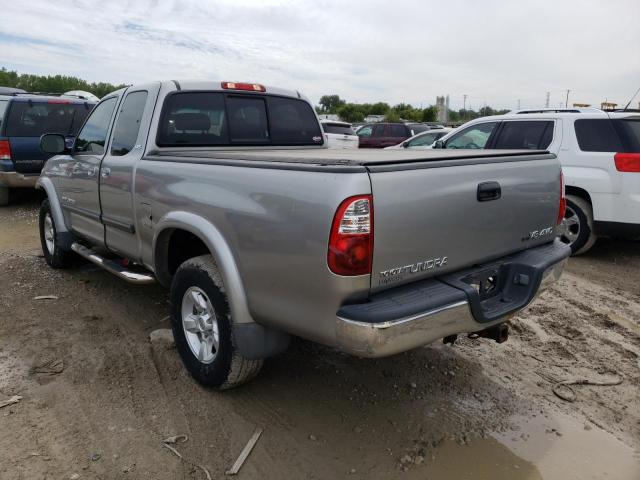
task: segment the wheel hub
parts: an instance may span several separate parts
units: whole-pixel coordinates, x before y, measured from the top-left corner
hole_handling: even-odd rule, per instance
[[[199,361],[206,364],[212,362],[216,358],[219,345],[219,329],[217,319],[213,308],[209,299],[204,291],[196,286],[188,288],[183,297],[181,309],[182,323],[186,339],[193,354]]]

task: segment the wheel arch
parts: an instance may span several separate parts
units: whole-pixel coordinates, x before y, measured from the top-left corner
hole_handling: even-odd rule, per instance
[[[210,222],[201,216],[187,212],[176,211],[168,213],[157,224],[152,247],[153,254],[154,272],[159,282],[166,287],[170,285],[178,263],[193,257],[208,253],[213,256],[222,278],[229,303],[233,323],[255,323],[249,311],[246,295],[240,273],[231,249],[220,231]],[[171,249],[183,245],[187,241],[189,252],[172,252]]]
[[[589,195],[588,191],[582,188],[574,186],[565,186],[565,194],[574,196],[579,197],[583,199],[588,202],[592,207],[593,205],[590,194]]]
[[[56,225],[56,230],[58,234],[69,232],[65,223],[61,205],[54,185],[51,179],[47,177],[40,177],[37,181],[36,188],[44,191],[49,201],[51,212]]]

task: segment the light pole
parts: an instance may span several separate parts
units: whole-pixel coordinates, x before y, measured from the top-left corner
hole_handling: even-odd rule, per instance
[[[570,90],[568,89],[567,88],[566,95],[565,108],[568,108],[568,101]]]

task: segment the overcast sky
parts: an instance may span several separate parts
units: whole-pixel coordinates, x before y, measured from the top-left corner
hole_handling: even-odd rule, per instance
[[[486,103],[497,108],[515,108],[519,98],[523,108],[544,106],[546,91],[551,93],[551,107],[564,102],[566,89],[571,89],[569,101],[597,104],[606,99],[624,104],[640,85],[640,0],[482,0],[394,1],[164,0],[57,0],[1,1],[0,66],[26,73],[74,75],[88,80],[127,84],[159,79],[185,78],[248,81],[301,90],[316,103],[321,95],[335,93],[351,102],[384,101],[394,104],[402,101],[424,106],[435,103],[435,95],[450,94],[452,108],[461,108],[463,93],[468,95],[467,106],[476,109]]]

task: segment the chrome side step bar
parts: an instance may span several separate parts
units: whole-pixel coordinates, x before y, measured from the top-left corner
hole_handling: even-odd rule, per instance
[[[155,277],[151,274],[134,272],[115,262],[99,255],[92,250],[77,243],[73,243],[71,246],[72,251],[84,258],[99,266],[120,278],[130,283],[141,285],[155,283]]]

